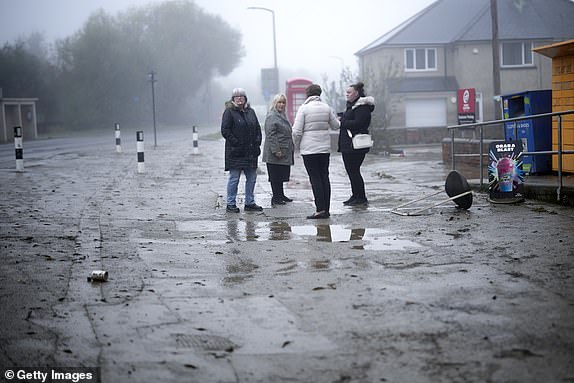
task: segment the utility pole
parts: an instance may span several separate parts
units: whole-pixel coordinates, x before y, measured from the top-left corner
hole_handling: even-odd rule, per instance
[[[501,119],[500,100],[500,95],[501,91],[500,86],[500,51],[498,31],[498,23],[497,0],[490,0],[490,7],[492,31],[492,45],[493,67],[493,79],[494,113],[494,119],[497,120]]]
[[[156,121],[156,117],[155,96],[155,82],[157,82],[156,77],[155,79],[156,72],[152,70],[152,71],[148,73],[148,77],[151,83],[152,97],[152,106],[153,120],[154,142],[154,150],[157,146],[157,142]]]

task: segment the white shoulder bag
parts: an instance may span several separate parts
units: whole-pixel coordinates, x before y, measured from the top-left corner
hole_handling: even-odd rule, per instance
[[[347,131],[349,136],[352,140],[352,145],[354,149],[358,149],[369,148],[373,146],[373,142],[372,138],[370,134],[357,134],[353,137],[351,133],[347,128]]]

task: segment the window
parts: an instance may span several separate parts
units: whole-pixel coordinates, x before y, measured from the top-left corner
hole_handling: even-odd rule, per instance
[[[501,44],[502,55],[502,61],[501,66],[504,67],[533,66],[533,54],[532,50],[533,46],[531,42],[506,42]]]
[[[405,50],[405,71],[425,71],[436,70],[437,66],[436,59],[436,48],[410,48]]]

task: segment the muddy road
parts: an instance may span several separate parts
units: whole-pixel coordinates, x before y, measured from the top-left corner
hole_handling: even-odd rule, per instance
[[[261,213],[226,214],[223,199],[227,177],[223,170],[223,142],[216,133],[201,135],[199,154],[192,154],[191,132],[184,131],[163,138],[156,149],[146,140],[145,173],[138,175],[135,139],[116,154],[113,139],[66,145],[64,150],[49,151],[50,139],[42,144],[43,154],[25,153],[25,173],[15,173],[11,145],[0,146],[0,259],[0,361],[3,369],[27,366],[100,367],[103,382],[574,382],[574,209],[530,200],[517,205],[490,204],[483,193],[474,192],[472,208],[463,211],[450,202],[415,216],[398,216],[390,210],[404,202],[442,190],[448,170],[438,148],[408,148],[405,157],[368,156],[363,170],[370,205],[366,208],[348,208],[341,203],[350,193],[340,155],[331,156],[332,206],[330,219],[313,221],[304,218],[314,210],[310,187],[300,157],[296,161],[286,193],[294,202],[272,209],[265,167],[262,163],[256,189],[256,201],[266,208]],[[87,275],[98,268],[109,272],[108,282],[87,282]],[[426,204],[447,197],[439,194]]]

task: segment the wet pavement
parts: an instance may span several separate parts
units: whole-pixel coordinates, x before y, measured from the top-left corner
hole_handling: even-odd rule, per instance
[[[450,202],[412,217],[391,213],[399,204],[442,191],[449,167],[441,162],[440,146],[407,149],[405,157],[368,156],[363,170],[370,205],[365,208],[347,208],[340,203],[349,196],[349,187],[340,155],[331,156],[332,205],[330,219],[313,221],[304,218],[314,211],[311,190],[299,156],[285,191],[295,202],[272,208],[264,163],[260,168],[255,199],[265,208],[263,212],[226,213],[224,199],[227,177],[223,170],[223,142],[217,134],[200,134],[199,154],[193,154],[191,132],[177,132],[159,141],[156,150],[146,140],[145,173],[137,174],[136,142],[124,144],[123,153],[116,153],[112,138],[95,140],[93,145],[72,145],[37,155],[25,148],[25,173],[17,173],[9,156],[0,158],[1,205],[0,222],[0,305],[0,361],[3,368],[28,366],[101,367],[102,382],[574,382],[574,208],[530,200],[515,205],[489,204],[486,193],[474,192],[472,208],[463,211]],[[108,282],[87,282],[91,270],[108,270]],[[429,205],[448,197],[442,193],[414,205]],[[5,144],[2,154],[14,149]]]

